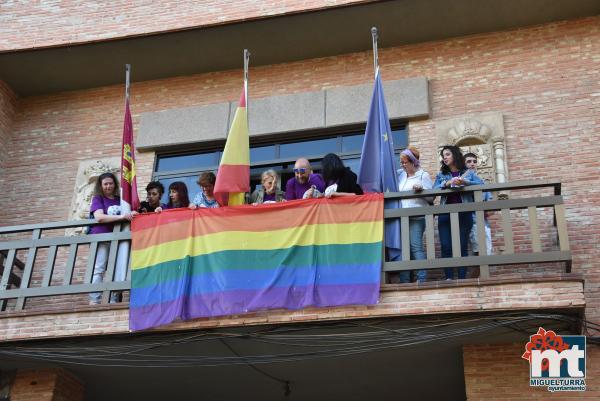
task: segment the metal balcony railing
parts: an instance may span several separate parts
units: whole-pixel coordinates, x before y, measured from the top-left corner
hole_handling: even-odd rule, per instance
[[[564,262],[568,273],[571,268],[571,255],[566,224],[564,203],[561,194],[561,185],[559,181],[541,180],[532,180],[501,184],[491,184],[465,187],[459,191],[474,193],[475,203],[466,203],[386,210],[384,215],[385,221],[401,219],[402,261],[384,262],[383,272],[479,266],[481,279],[489,278],[489,265],[511,265],[556,262]],[[479,246],[479,256],[461,256],[459,225],[459,212],[474,212]],[[436,258],[435,243],[434,216],[450,213],[452,244],[452,258]],[[425,233],[426,253],[426,260],[410,260],[409,218],[413,216],[424,216],[426,225]],[[498,212],[500,217],[500,223],[493,226],[494,236],[503,238],[502,252],[488,255],[485,245],[484,212]],[[538,218],[539,209],[551,209],[554,231],[551,235],[552,249],[543,249]],[[418,194],[411,191],[384,194],[386,199],[404,199],[445,195],[456,192],[453,188],[443,190],[425,190]],[[517,252],[515,246],[513,222],[520,224],[523,238],[519,244],[523,251]],[[514,222],[510,211],[526,211],[526,221]],[[484,192],[491,192],[494,200],[482,202]],[[540,195],[538,190],[551,189],[553,193]]]
[[[405,270],[438,269],[446,267],[479,266],[481,279],[489,278],[489,266],[565,262],[566,272],[570,271],[571,258],[560,181],[536,181],[538,180],[467,187],[461,191],[473,191],[476,202],[470,203],[389,210],[385,211],[384,220],[401,219],[402,261],[384,263],[382,268],[385,273]],[[0,227],[0,310],[44,309],[45,302],[39,302],[31,308],[25,306],[28,300],[73,297],[72,305],[87,305],[87,298],[83,294],[101,291],[103,304],[108,303],[111,292],[130,290],[129,271],[125,281],[115,282],[114,277],[119,242],[132,240],[130,232],[117,223],[112,233],[92,235],[66,235],[65,230],[98,224],[93,220],[82,220],[6,227]],[[458,212],[475,212],[480,244],[485,244],[484,222],[484,212],[496,212],[497,216],[493,229],[497,244],[502,238],[503,250],[492,255],[486,255],[485,246],[480,246],[480,255],[463,257],[460,252],[459,223]],[[426,224],[425,234],[426,260],[410,260],[408,223],[411,216],[424,216]],[[450,213],[453,254],[451,258],[436,258],[435,215]],[[91,284],[98,244],[102,242],[110,242],[108,263],[103,283]],[[453,190],[428,190],[417,194],[413,192],[386,193],[385,198],[398,199],[437,196],[453,192]],[[511,212],[526,211],[526,221],[519,221],[520,239],[516,242],[513,234],[514,222]],[[541,208],[552,222],[543,226],[547,231],[542,238],[538,213]],[[481,202],[484,191],[489,191],[494,194],[493,201]],[[539,193],[549,189],[553,192],[549,195]],[[526,196],[518,198],[524,191]]]

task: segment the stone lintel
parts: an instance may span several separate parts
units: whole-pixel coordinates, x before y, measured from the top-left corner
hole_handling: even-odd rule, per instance
[[[267,97],[258,99],[250,98],[248,114],[250,135],[254,137],[266,135],[282,135],[292,132],[312,131],[336,127],[353,126],[366,123],[373,89],[372,83],[362,85],[339,87],[325,90]],[[170,147],[225,140],[237,106],[237,101],[145,113],[141,115],[140,126],[136,145],[138,150],[158,150]],[[384,90],[389,118],[393,120],[403,120],[427,118],[430,116],[430,107],[428,81],[424,76],[384,82]]]

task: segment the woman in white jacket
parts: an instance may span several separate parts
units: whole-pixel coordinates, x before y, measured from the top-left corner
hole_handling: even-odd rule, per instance
[[[429,174],[420,168],[419,158],[420,154],[416,147],[410,146],[400,153],[400,163],[403,169],[399,171],[399,192],[411,191],[419,192],[425,189],[432,189],[433,183]],[[424,216],[414,216],[409,219],[410,243],[410,248],[411,260],[422,260],[426,259],[423,241],[423,234],[425,230],[425,220]],[[433,199],[429,198],[402,199],[402,207],[404,208],[428,206]],[[416,273],[416,281],[423,282],[426,280],[427,270],[418,270]],[[404,271],[400,273],[400,282],[410,282],[410,272]]]

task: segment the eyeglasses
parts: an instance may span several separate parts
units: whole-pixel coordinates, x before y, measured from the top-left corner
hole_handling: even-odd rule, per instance
[[[307,169],[305,168],[294,168],[293,171],[294,173],[298,173],[302,174],[306,173]]]

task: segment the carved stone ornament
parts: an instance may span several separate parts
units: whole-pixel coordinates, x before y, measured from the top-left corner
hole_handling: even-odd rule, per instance
[[[74,191],[68,220],[77,220],[88,219],[91,200],[93,196],[94,187],[98,177],[102,174],[108,172],[112,172],[119,180],[120,164],[120,158],[116,157],[97,160],[92,160],[82,161],[79,166],[76,178]],[[66,230],[66,235],[77,235],[83,233],[85,229],[82,227]]]
[[[506,161],[506,151],[503,118],[502,114],[494,112],[463,116],[442,121],[436,124],[436,131],[439,149],[446,145],[454,145],[460,147],[463,154],[471,152],[478,156],[478,175],[488,182],[495,183],[503,183],[508,181],[508,171]]]

